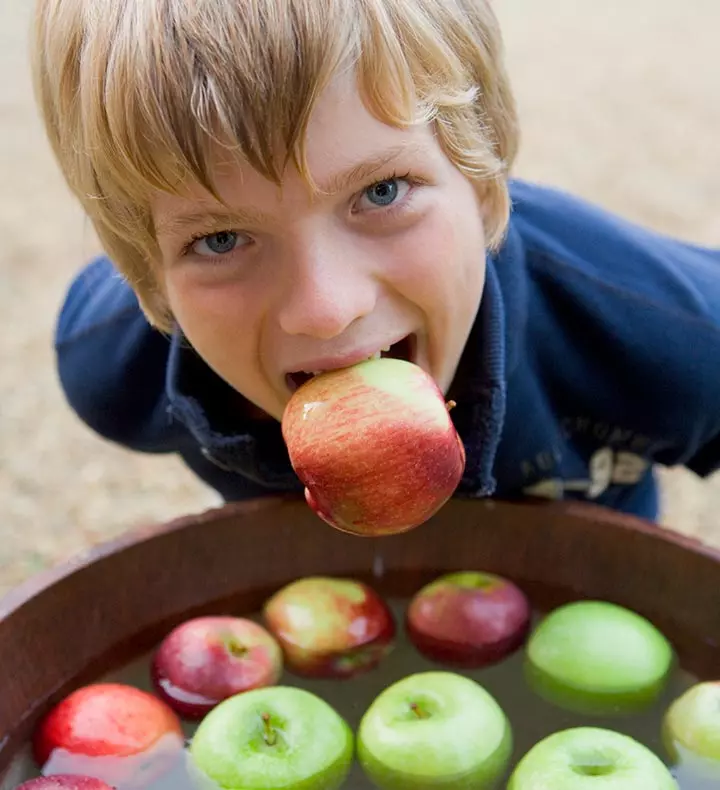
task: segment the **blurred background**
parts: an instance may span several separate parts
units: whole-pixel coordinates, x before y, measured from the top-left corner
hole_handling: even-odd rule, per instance
[[[132,454],[93,435],[68,409],[56,379],[51,338],[58,309],[72,274],[99,249],[91,228],[63,184],[41,130],[31,91],[27,55],[27,33],[32,5],[31,0],[2,0],[0,7],[0,443],[0,595],[30,575],[135,526],[203,509],[219,502],[176,458]],[[516,174],[565,188],[643,224],[697,243],[720,246],[720,58],[716,39],[720,26],[720,1],[700,0],[494,0],[505,31],[509,62],[525,130]],[[720,475],[703,482],[682,469],[663,470],[663,525],[720,546]]]

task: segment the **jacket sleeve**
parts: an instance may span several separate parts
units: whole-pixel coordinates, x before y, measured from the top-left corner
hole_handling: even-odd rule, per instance
[[[708,476],[720,469],[720,250],[680,244],[678,271],[680,285],[696,291],[698,307],[691,315],[678,321],[678,336],[686,340],[685,347],[680,343],[679,355],[683,358],[682,373],[686,378],[686,387],[697,387],[697,397],[687,399],[698,404],[695,413],[688,414],[690,420],[696,420],[697,430],[697,441],[690,444],[690,451],[684,466],[701,476]]]
[[[532,275],[541,295],[534,310],[542,319],[541,329],[552,341],[543,342],[548,350],[539,362],[555,388],[570,409],[601,413],[616,425],[653,438],[655,460],[664,465],[681,465],[704,477],[720,469],[720,249],[693,244],[638,225],[564,193],[520,184],[516,192],[516,210],[533,263]]]
[[[667,412],[676,414],[675,423],[677,432],[685,438],[678,446],[678,455],[669,457],[670,464],[678,462],[700,476],[708,476],[720,468],[720,250],[689,243],[646,232],[647,254],[655,256],[655,267],[647,269],[644,298],[647,303],[657,305],[659,319],[656,331],[649,332],[643,346],[646,353],[656,360],[660,376],[653,389],[653,395],[661,405],[667,399]],[[637,335],[643,342],[644,327],[639,325]]]
[[[189,433],[168,414],[165,390],[165,379],[170,340],[148,323],[132,290],[105,256],[92,261],[79,273],[71,284],[60,312],[55,335],[55,348],[59,380],[69,404],[83,422],[103,437],[132,449],[148,452],[174,452],[189,441]]]

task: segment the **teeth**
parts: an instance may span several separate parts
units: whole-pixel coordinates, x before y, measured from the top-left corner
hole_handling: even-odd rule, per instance
[[[374,353],[369,359],[377,360],[381,358],[382,353],[388,353],[392,347],[389,345]],[[312,376],[316,376],[322,373],[324,371],[308,371],[306,370],[302,373]]]

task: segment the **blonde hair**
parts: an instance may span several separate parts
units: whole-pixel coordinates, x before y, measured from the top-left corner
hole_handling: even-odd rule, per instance
[[[310,183],[304,152],[305,132],[315,101],[340,68],[354,68],[367,110],[386,123],[400,126],[420,120],[434,123],[439,140],[449,158],[479,188],[485,210],[488,247],[499,245],[510,213],[506,179],[517,149],[517,122],[514,102],[502,60],[502,40],[489,0],[38,0],[34,22],[33,69],[36,93],[51,144],[69,186],[86,210],[106,251],[134,289],[150,322],[169,330],[172,318],[155,273],[159,259],[149,202],[154,190],[179,191],[188,180],[196,180],[214,194],[211,151],[221,142],[277,184],[290,161]]]

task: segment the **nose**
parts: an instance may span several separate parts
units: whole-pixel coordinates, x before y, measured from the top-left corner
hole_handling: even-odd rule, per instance
[[[291,273],[284,290],[279,310],[279,323],[284,332],[291,335],[303,335],[325,340],[341,335],[353,322],[372,312],[377,302],[379,284],[364,261],[364,257],[355,240],[347,239],[341,244],[331,243],[326,239],[315,239],[311,244],[294,245],[289,264],[285,270]]]

